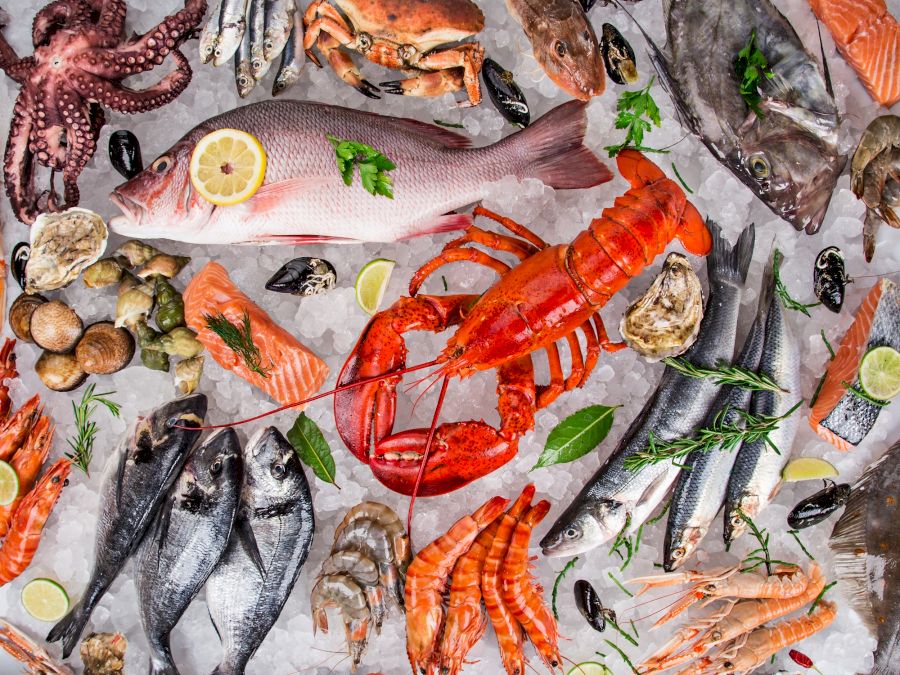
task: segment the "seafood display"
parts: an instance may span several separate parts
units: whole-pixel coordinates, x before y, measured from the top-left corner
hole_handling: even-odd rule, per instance
[[[874,119],[865,130],[851,161],[851,186],[855,195],[865,203],[866,209],[863,230],[863,244],[866,260],[871,261],[874,256],[877,232],[882,221],[894,228],[900,228],[900,219],[895,210],[900,204],[900,178],[897,173],[900,162],[900,118],[892,114]]]

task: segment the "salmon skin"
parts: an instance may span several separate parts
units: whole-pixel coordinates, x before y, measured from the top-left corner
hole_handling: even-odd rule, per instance
[[[863,84],[875,100],[888,108],[900,100],[900,26],[894,16],[889,13],[884,0],[810,0],[810,4],[817,17],[825,24],[831,33],[838,49],[846,61],[854,68]]]
[[[328,367],[323,361],[272,320],[270,316],[235,286],[222,266],[211,261],[193,278],[184,291],[185,317],[188,326],[198,334],[198,339],[222,367],[235,373],[270,396],[282,405],[309,397],[318,391],[328,376]],[[226,345],[219,336],[207,327],[206,315],[214,316],[221,312],[233,324],[241,326],[245,315],[249,317],[253,342],[260,352],[260,366],[265,375],[250,369],[242,358]]]
[[[813,402],[809,419],[811,427],[819,436],[842,450],[848,450],[862,441],[877,421],[881,406],[871,403],[849,391],[846,383],[852,383],[855,388],[859,388],[858,372],[862,358],[870,348],[886,345],[900,351],[900,290],[896,284],[888,279],[882,279],[870,291],[857,311],[855,318],[825,374],[818,393]]]

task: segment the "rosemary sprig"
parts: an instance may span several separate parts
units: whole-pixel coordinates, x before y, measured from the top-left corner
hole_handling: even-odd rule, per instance
[[[742,565],[746,565],[739,570],[743,573],[752,571],[764,564],[766,568],[767,574],[771,575],[773,564],[779,564],[792,566],[796,567],[796,564],[771,558],[768,547],[769,539],[769,535],[765,528],[759,529],[749,516],[740,509],[737,509],[737,514],[748,526],[752,534],[757,540],[760,547],[752,551],[742,560]]]
[[[634,597],[634,594],[627,589],[615,576],[612,572],[608,572],[608,576],[619,588],[621,590],[629,597]]]
[[[789,310],[798,311],[809,317],[811,316],[808,310],[821,304],[820,302],[809,304],[802,303],[794,299],[790,294],[780,276],[780,266],[784,256],[778,249],[774,251],[773,272],[775,279],[775,291],[781,300],[784,307]]]
[[[248,312],[245,308],[241,325],[233,324],[220,312],[215,315],[204,314],[204,318],[207,328],[213,332],[234,352],[241,358],[249,369],[265,378],[268,378],[268,370],[261,365],[262,357],[259,349],[255,344],[252,336],[250,318]]]
[[[805,546],[799,537],[799,532],[796,530],[789,530],[788,534],[792,536],[795,540],[801,549],[807,557],[811,560],[815,560],[814,556],[813,556]]]
[[[558,588],[563,578],[575,565],[579,558],[577,556],[568,562],[556,577],[552,590],[552,611],[555,619],[559,619],[557,608],[557,600]]]
[[[668,357],[663,359],[664,363],[686,376],[699,379],[708,378],[713,378],[716,384],[736,386],[751,391],[787,392],[765,373],[758,373],[739,366],[720,361],[714,369],[696,365],[681,357]]]
[[[633,674],[640,675],[640,671],[637,670],[625,652],[612,642],[608,639],[604,639],[604,643],[605,642],[619,653],[619,654],[629,667]]]
[[[841,384],[846,387],[848,392],[865,401],[871,404],[881,408],[885,407],[890,404],[890,401],[886,401],[874,398],[860,388],[849,382],[842,380]]]
[[[84,392],[80,403],[72,402],[76,426],[76,431],[74,436],[67,439],[72,452],[65,455],[74,465],[89,476],[89,467],[92,457],[92,450],[94,441],[98,432],[97,423],[90,419],[99,405],[106,407],[114,418],[120,417],[120,406],[106,397],[116,393],[112,391],[95,394],[95,384],[90,384]]]
[[[823,588],[817,596],[811,605],[808,611],[808,615],[811,615],[816,607],[822,599],[826,593],[830,589],[837,584],[837,581],[833,581],[825,586]]]

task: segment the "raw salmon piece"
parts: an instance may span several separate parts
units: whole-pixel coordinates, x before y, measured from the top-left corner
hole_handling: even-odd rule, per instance
[[[829,29],[841,54],[856,71],[861,80],[876,101],[885,106],[890,106],[900,100],[900,23],[888,12],[885,0],[810,0],[810,5],[817,16]]]
[[[185,318],[189,327],[197,332],[199,340],[222,367],[232,371],[263,391],[283,405],[307,398],[315,394],[327,378],[329,368],[323,361],[272,320],[270,316],[235,286],[222,266],[216,263],[209,263],[193,277],[184,292]],[[220,337],[206,327],[205,315],[215,315],[220,312],[233,324],[242,325],[245,310],[249,316],[253,342],[260,349],[262,369],[268,371],[265,377],[249,369],[241,357],[224,344]]]
[[[861,359],[868,350],[877,346],[888,345],[900,351],[900,289],[894,282],[883,278],[872,289],[863,301],[834,358],[829,364],[810,414],[810,425],[819,436],[842,450],[847,450],[861,442],[875,423],[881,408],[848,391],[847,382],[859,388],[858,373]]]

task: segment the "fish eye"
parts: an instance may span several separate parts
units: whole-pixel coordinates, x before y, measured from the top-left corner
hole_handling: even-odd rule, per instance
[[[566,56],[568,49],[566,43],[562,41],[558,40],[554,43],[553,47],[557,55],[562,58]]]
[[[765,178],[769,176],[770,172],[770,166],[762,154],[751,155],[748,161],[750,169],[755,176],[759,178]]]
[[[685,547],[679,547],[674,549],[671,554],[674,559],[680,559],[684,557],[686,553]]]
[[[157,173],[161,174],[167,171],[171,164],[171,158],[167,155],[163,155],[155,160],[151,166],[151,169]]]
[[[222,469],[222,462],[221,458],[216,458],[210,467],[210,471],[214,476],[220,473]]]
[[[573,539],[577,538],[578,534],[577,529],[573,527],[569,527],[563,533],[565,538],[569,539]]]
[[[271,472],[273,476],[277,479],[281,479],[285,476],[286,470],[285,466],[281,463],[277,463],[272,465]]]

